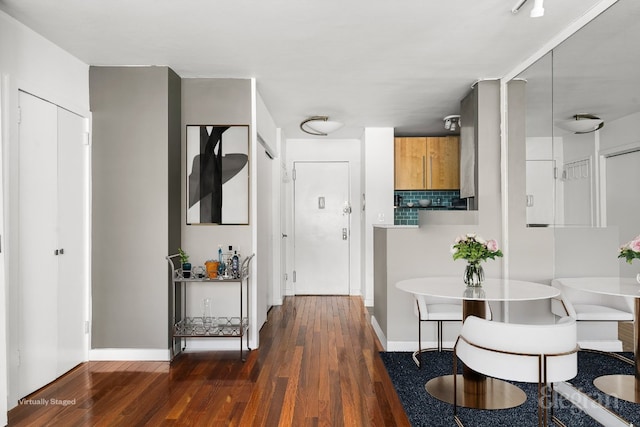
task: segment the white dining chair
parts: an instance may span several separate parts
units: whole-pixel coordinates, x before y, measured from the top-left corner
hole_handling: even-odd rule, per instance
[[[538,384],[538,425],[548,426],[547,408],[551,408],[551,420],[556,419],[553,413],[554,397],[553,383],[569,380],[577,375],[577,333],[575,320],[568,317],[562,318],[557,324],[539,325],[516,324],[490,321],[473,316],[469,316],[465,319],[459,336],[454,347],[453,372],[457,373],[457,359],[461,361],[469,368],[483,375],[504,380]],[[457,376],[454,374],[454,402],[457,395]],[[454,418],[457,418],[457,404],[454,403]],[[549,404],[548,395],[552,396]]]
[[[422,353],[426,351],[443,351],[443,323],[455,321],[461,322],[463,317],[462,300],[458,299],[453,299],[430,297],[414,294],[415,301],[414,312],[418,319],[418,349],[412,356],[414,361],[418,367],[422,368]],[[437,336],[436,347],[423,349],[422,346],[422,322],[436,322]],[[487,302],[486,310],[488,318],[491,318],[491,311]]]
[[[559,297],[552,299],[552,312],[560,317],[567,316],[571,317],[578,321],[612,321],[617,322],[634,320],[634,311],[632,299],[619,296],[598,294],[590,292],[586,292],[564,286],[561,279],[553,279],[552,286],[560,290],[561,294]]]

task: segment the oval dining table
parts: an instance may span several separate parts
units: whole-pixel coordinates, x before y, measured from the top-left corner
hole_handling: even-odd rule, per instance
[[[463,319],[471,315],[485,319],[486,301],[526,301],[550,299],[560,295],[560,291],[552,286],[526,281],[493,278],[485,279],[480,287],[468,287],[460,277],[425,277],[408,279],[397,282],[395,286],[399,289],[412,294],[440,298],[445,298],[462,300]],[[462,375],[458,375],[457,379],[461,392],[455,397],[457,405],[477,409],[504,409],[518,406],[526,401],[526,394],[518,387],[508,382],[480,374],[463,365]],[[429,380],[425,386],[427,392],[437,399],[454,404],[454,375],[444,375]]]

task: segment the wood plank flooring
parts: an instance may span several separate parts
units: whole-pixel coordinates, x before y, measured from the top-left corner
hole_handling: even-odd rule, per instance
[[[369,322],[369,317],[360,297],[297,296],[287,298],[282,306],[271,308],[267,322],[260,332],[260,348],[251,352],[244,363],[239,360],[238,352],[207,352],[182,354],[171,364],[165,362],[90,362],[82,364],[53,383],[31,395],[9,413],[9,426],[269,426],[410,426],[378,353],[381,349]]]

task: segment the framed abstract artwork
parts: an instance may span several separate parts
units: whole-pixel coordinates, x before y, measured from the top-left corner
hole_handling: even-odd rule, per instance
[[[186,220],[188,225],[203,224],[243,225],[249,223],[249,125],[187,125],[186,137],[187,211]]]

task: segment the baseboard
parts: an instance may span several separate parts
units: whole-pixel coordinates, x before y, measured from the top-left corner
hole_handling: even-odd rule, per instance
[[[107,348],[105,349],[91,349],[89,352],[89,361],[170,361],[170,356],[169,349],[144,349],[122,348]]]
[[[578,341],[578,345],[583,349],[590,349],[603,351],[608,352],[622,352],[623,350],[622,342],[619,340],[594,340],[592,341]]]
[[[385,351],[389,351],[387,349],[387,342],[386,337],[376,318],[372,314],[371,319],[371,323],[374,330],[378,338],[378,339],[385,350]]]

